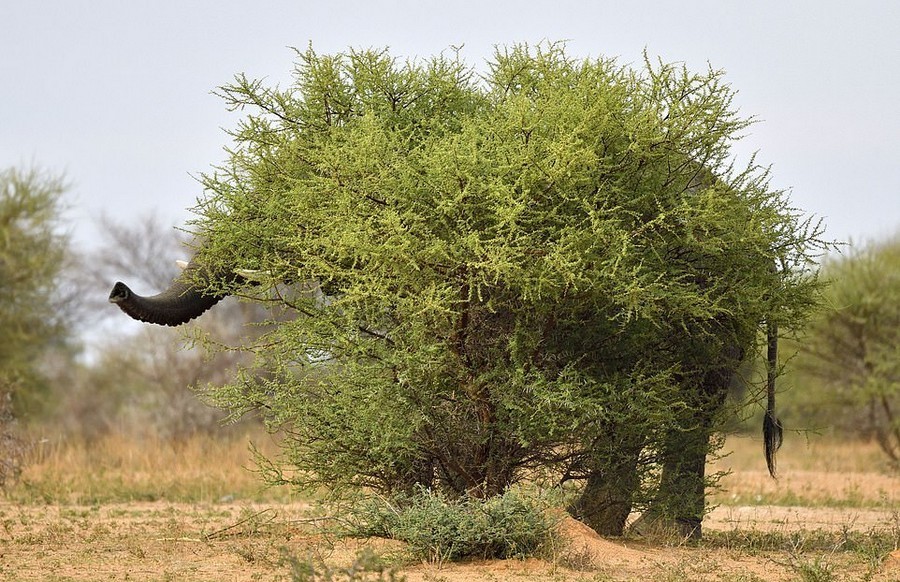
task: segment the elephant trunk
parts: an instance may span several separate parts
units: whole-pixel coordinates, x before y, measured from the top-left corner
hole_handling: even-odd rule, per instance
[[[153,296],[142,296],[135,293],[124,283],[116,282],[108,299],[131,317],[142,322],[168,326],[178,326],[198,317],[225,297],[226,293],[209,293],[204,291],[205,284],[211,281],[222,279],[226,280],[240,277],[230,273],[227,277],[221,277],[204,272],[192,260],[184,270],[165,291]]]

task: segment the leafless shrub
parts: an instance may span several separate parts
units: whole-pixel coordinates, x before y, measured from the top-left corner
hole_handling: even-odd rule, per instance
[[[55,394],[54,424],[67,433],[93,440],[111,432],[149,433],[172,440],[179,440],[196,433],[221,431],[223,413],[203,403],[195,393],[209,384],[225,382],[245,355],[225,349],[211,358],[204,349],[192,347],[191,337],[208,332],[219,344],[232,345],[252,330],[246,323],[260,317],[257,308],[231,300],[201,318],[186,330],[134,324],[105,299],[115,280],[127,281],[143,292],[154,292],[165,287],[178,272],[175,259],[188,259],[192,251],[185,245],[185,234],[165,226],[159,218],[151,216],[137,225],[121,225],[107,218],[100,222],[107,241],[98,250],[71,263],[77,271],[70,284],[81,292],[82,324],[92,327],[84,361],[74,366],[70,360],[46,366]]]

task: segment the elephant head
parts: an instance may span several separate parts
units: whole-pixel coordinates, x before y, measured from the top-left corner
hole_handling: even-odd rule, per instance
[[[167,289],[158,294],[150,296],[142,296],[135,293],[123,282],[116,282],[109,296],[109,301],[115,304],[124,312],[136,320],[159,325],[178,326],[198,317],[228,295],[223,292],[218,293],[206,291],[210,283],[218,281],[238,282],[243,280],[242,276],[231,271],[221,269],[217,271],[202,266],[192,259],[184,268],[181,274],[173,280]]]

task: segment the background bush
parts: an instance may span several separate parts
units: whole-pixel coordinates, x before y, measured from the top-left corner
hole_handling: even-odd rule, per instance
[[[826,302],[794,345],[798,356],[789,379],[796,387],[784,399],[790,403],[795,424],[815,430],[830,430],[840,434],[876,440],[894,466],[900,463],[900,331],[900,237],[896,236],[851,248],[845,253],[832,255],[823,264],[822,277],[829,282],[825,294]]]

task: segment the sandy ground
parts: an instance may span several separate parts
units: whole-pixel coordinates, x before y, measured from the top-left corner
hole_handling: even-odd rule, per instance
[[[311,507],[292,498],[254,496],[259,485],[254,474],[241,468],[249,462],[245,445],[224,446],[208,439],[175,449],[111,439],[105,449],[60,447],[39,458],[22,477],[28,486],[0,498],[0,580],[97,581],[117,580],[164,581],[349,580],[340,570],[365,563],[360,557],[367,551],[410,582],[551,581],[773,582],[794,580],[900,582],[900,475],[884,466],[883,456],[875,444],[794,438],[787,440],[780,458],[781,477],[771,480],[761,462],[761,443],[751,438],[732,437],[727,444],[731,454],[710,466],[710,471],[729,471],[710,500],[720,505],[703,521],[707,539],[697,546],[661,539],[604,539],[574,520],[561,518],[557,540],[537,559],[431,563],[414,560],[401,542],[386,540],[338,540],[328,535]],[[169,499],[203,490],[205,498],[237,501],[190,503],[161,502],[107,503],[81,501],[160,495]],[[390,580],[388,573],[359,572],[354,580]],[[252,503],[246,499],[270,499],[270,503]]]
[[[410,581],[454,582],[512,580],[662,580],[769,581],[801,579],[798,551],[753,551],[630,540],[604,539],[573,519],[562,519],[558,547],[551,549],[546,559],[476,561],[452,564],[416,563],[403,556],[403,544],[386,540],[334,540],[316,530],[307,504],[227,504],[197,505],[160,502],[95,506],[19,505],[0,503],[0,580],[213,580],[218,581],[291,580],[291,559],[315,565],[321,573],[326,564],[347,567],[365,547],[373,551]],[[704,523],[705,531],[724,531],[797,533],[796,544],[802,544],[804,533],[812,530],[865,532],[881,528],[898,528],[896,511],[760,506],[716,508]],[[875,565],[850,553],[818,553],[801,558],[812,564],[830,568],[834,580],[900,581],[900,555]],[[378,573],[369,573],[359,579],[378,580]]]

